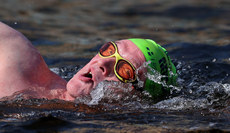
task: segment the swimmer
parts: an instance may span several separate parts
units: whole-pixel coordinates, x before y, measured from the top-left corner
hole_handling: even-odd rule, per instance
[[[120,40],[118,41],[105,43],[101,48],[96,56],[78,72],[74,76],[68,83],[66,81],[51,71],[38,51],[25,36],[5,24],[0,22],[0,51],[1,49],[0,58],[0,98],[12,95],[17,92],[24,93],[32,97],[38,98],[57,99],[72,101],[76,98],[84,95],[88,95],[101,81],[116,81],[126,83],[133,83],[133,88],[137,88],[136,84],[141,81],[145,83],[142,89],[148,92],[155,98],[162,96],[164,93],[169,91],[169,88],[154,82],[146,77],[146,73],[154,74],[159,73],[165,76],[161,79],[168,85],[176,85],[176,69],[167,53],[165,49],[150,39],[134,39]],[[139,69],[147,60],[148,66],[139,70]]]

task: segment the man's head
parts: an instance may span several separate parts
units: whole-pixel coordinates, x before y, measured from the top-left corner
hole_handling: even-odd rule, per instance
[[[151,96],[159,91],[152,91],[145,87],[149,87],[154,86],[159,88],[156,89],[161,89],[151,81],[145,78],[145,73],[150,70],[145,68],[137,71],[135,71],[147,61],[153,61],[148,65],[152,68],[155,69],[161,73],[161,64],[159,57],[165,64],[163,57],[166,59],[166,63],[168,62],[170,66],[164,66],[167,67],[171,67],[171,61],[164,49],[151,40],[145,39],[130,39],[126,40],[122,40],[113,42],[109,42],[103,45],[99,53],[70,80],[67,85],[67,93],[73,97],[76,97],[89,94],[100,82],[105,80],[110,81],[132,82],[136,82],[136,75],[141,81],[145,81],[145,85],[144,89],[150,92]],[[155,53],[158,57],[151,58],[147,57],[149,53],[150,50],[150,55]],[[160,55],[156,54],[160,51]],[[157,61],[152,60],[156,59]],[[162,74],[166,74],[165,72]]]

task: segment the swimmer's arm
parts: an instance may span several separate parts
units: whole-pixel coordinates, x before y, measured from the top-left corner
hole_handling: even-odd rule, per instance
[[[3,93],[2,92],[2,96],[10,95],[15,92],[22,91],[27,92],[23,94],[34,95],[41,94],[43,93],[32,93],[28,90],[24,90],[34,87],[44,88],[48,90],[58,90],[62,91],[65,90],[66,81],[54,73],[50,71],[50,70],[42,57],[39,52],[32,44],[23,34],[4,24],[0,22],[0,87],[5,86],[6,89],[10,87],[13,88],[7,92]],[[55,95],[54,95],[57,99],[59,92]],[[1,96],[1,87],[0,89],[0,98]],[[47,96],[47,98],[52,98],[51,96]],[[47,92],[47,95],[52,93]]]
[[[37,60],[42,60],[40,56],[40,53],[34,48],[29,40],[21,33],[12,28],[1,22],[0,23],[0,51],[1,49],[0,56],[0,61],[7,64],[4,65],[10,64],[12,66],[14,65],[19,66],[19,65],[23,68],[30,67],[31,64],[27,64],[29,63],[33,63],[39,61]]]
[[[24,49],[33,48],[33,47],[30,41],[22,34],[16,30],[1,22],[0,23],[0,47],[9,48],[15,47],[19,48],[20,46],[20,49],[18,50]]]
[[[0,73],[9,72],[11,71],[13,73],[14,71],[14,75],[18,74],[24,77],[38,78],[37,76],[42,76],[43,80],[44,79],[48,78],[44,76],[43,77],[42,74],[50,72],[48,67],[44,61],[42,57],[38,51],[25,36],[21,33],[1,22],[0,23],[0,63],[1,61],[0,68]],[[39,72],[42,70],[43,73]]]
[[[54,87],[49,87],[52,88],[57,88],[61,86],[65,86],[66,82],[64,79],[62,79],[57,75],[50,71],[47,65],[42,57],[39,52],[25,36],[21,33],[1,22],[0,23],[0,81],[3,81],[5,76],[8,76],[10,72],[12,76],[13,75],[18,75],[18,77],[24,77],[25,80],[32,83],[40,84],[40,86],[50,84]],[[60,88],[64,88],[66,87],[62,87]]]

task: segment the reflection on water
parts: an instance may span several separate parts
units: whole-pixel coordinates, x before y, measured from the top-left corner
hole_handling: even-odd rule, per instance
[[[230,131],[230,73],[229,8],[230,4],[228,0],[208,1],[169,1],[133,0],[132,2],[119,0],[113,1],[102,1],[96,2],[92,0],[86,1],[80,0],[76,1],[72,0],[51,0],[43,2],[26,0],[17,0],[13,1],[5,1],[1,3],[0,20],[10,25],[25,34],[39,50],[45,59],[51,70],[68,80],[89,61],[103,43],[108,41],[133,37],[150,38],[161,44],[168,50],[171,57],[178,70],[178,86],[171,89],[171,94],[168,98],[158,102],[152,101],[147,93],[140,94],[131,91],[129,84],[124,85],[114,82],[101,82],[89,97],[83,97],[76,99],[75,103],[58,100],[34,99],[25,100],[22,95],[18,95],[15,99],[0,102],[0,132],[74,132],[78,131],[85,132],[169,132],[205,131],[214,132]],[[113,92],[115,91],[107,88],[115,87],[128,93]],[[16,4],[20,4],[20,6],[13,6]]]

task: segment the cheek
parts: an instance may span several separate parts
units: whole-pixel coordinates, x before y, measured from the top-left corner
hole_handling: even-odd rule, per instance
[[[110,76],[104,78],[104,80],[111,81],[120,81],[116,76],[115,74],[111,74]]]

